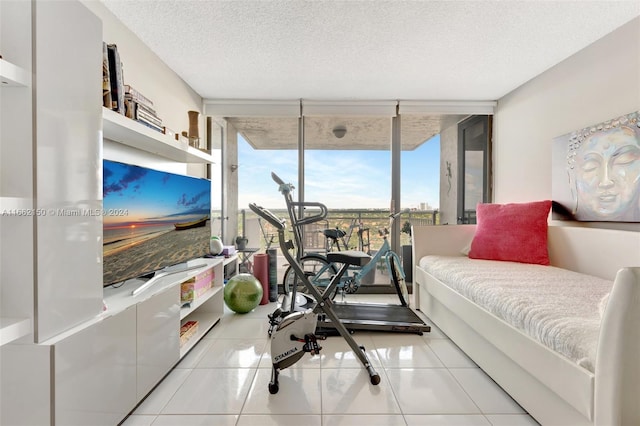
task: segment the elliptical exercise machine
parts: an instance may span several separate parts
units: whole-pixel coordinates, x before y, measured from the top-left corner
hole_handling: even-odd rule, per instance
[[[333,311],[340,319],[340,323],[350,331],[361,330],[422,334],[430,331],[430,327],[409,306],[408,294],[398,256],[392,252],[386,239],[380,251],[373,257],[361,251],[352,250],[329,252],[324,256],[316,253],[310,254],[304,253],[302,230],[303,226],[326,218],[328,210],[324,204],[316,202],[294,202],[292,195],[293,186],[286,183],[272,171],[271,176],[284,197],[297,251],[296,256],[298,268],[294,268],[293,263],[285,273],[283,285],[285,292],[281,305],[283,312],[275,312],[270,317],[272,328],[277,320],[271,317],[277,313],[282,317],[288,313],[306,309],[308,301],[314,302],[305,292],[307,288],[300,277],[300,269],[315,289],[333,300],[337,292],[344,292],[346,283],[355,277],[360,277],[375,268],[375,262],[380,259],[384,259],[390,272],[394,289],[399,299],[400,304],[350,303],[337,301],[332,305]],[[320,314],[316,334],[330,335],[336,333],[333,318]],[[339,265],[346,263],[352,267],[338,273]],[[316,214],[310,214],[305,209],[309,207],[320,212]],[[301,213],[296,213],[297,208]]]
[[[278,377],[280,370],[287,368],[296,363],[307,351],[312,355],[318,354],[322,348],[318,345],[315,333],[319,313],[326,315],[332,322],[337,331],[346,341],[369,374],[371,384],[378,385],[381,379],[379,375],[372,366],[367,356],[364,346],[359,346],[342,323],[334,311],[330,293],[326,290],[321,294],[309,280],[296,258],[290,252],[294,247],[292,241],[286,241],[285,234],[286,222],[264,208],[252,203],[248,205],[252,211],[276,228],[279,242],[283,255],[294,269],[295,273],[305,286],[311,297],[306,295],[308,308],[302,311],[290,312],[284,316],[278,310],[269,316],[271,326],[270,331],[271,338],[272,374],[268,389],[271,394],[277,393],[279,389]],[[370,257],[364,253],[352,252],[342,252],[340,259],[343,265],[331,281],[335,284],[328,286],[333,288],[351,265],[362,266],[368,262]],[[313,304],[311,298],[316,299]]]

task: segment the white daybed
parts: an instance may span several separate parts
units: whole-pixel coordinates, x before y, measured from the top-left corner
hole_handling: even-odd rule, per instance
[[[414,306],[426,315],[526,410],[543,425],[587,425],[614,426],[640,425],[640,232],[572,227],[549,226],[548,233],[549,260],[553,266],[590,275],[612,281],[610,295],[604,309],[594,343],[594,362],[587,367],[551,349],[459,293],[420,266],[422,258],[432,255],[461,257],[473,238],[476,225],[447,225],[443,226],[413,226],[414,281],[413,286]],[[514,280],[518,280],[517,273],[509,272]],[[466,267],[462,264],[455,267],[457,271]],[[550,283],[560,287],[562,282]],[[502,262],[474,260],[478,262]]]

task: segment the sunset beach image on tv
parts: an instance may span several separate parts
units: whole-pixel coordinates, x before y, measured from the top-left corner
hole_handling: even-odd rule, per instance
[[[163,268],[203,256],[209,252],[211,200],[211,184],[209,180],[155,170],[134,165],[104,160],[103,167],[103,282],[105,286],[150,274]]]

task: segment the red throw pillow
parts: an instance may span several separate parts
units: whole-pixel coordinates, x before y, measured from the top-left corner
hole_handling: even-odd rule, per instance
[[[509,261],[536,264],[549,265],[547,242],[548,218],[551,206],[550,200],[529,203],[493,204],[477,204],[477,225],[469,254],[469,258]]]

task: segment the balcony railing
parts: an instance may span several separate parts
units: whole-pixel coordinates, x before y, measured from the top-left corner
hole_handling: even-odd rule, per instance
[[[382,245],[382,238],[378,231],[390,226],[388,210],[380,209],[330,209],[326,220],[305,226],[303,243],[305,251],[326,251],[328,248],[326,239],[321,232],[326,229],[339,229],[347,233],[340,242],[341,246],[344,242],[347,248],[366,251],[375,250]],[[270,246],[277,249],[276,232],[272,226],[262,220],[250,210],[244,210],[239,213],[238,221],[239,225],[238,235],[245,235],[249,240],[249,245],[263,250]],[[439,212],[435,210],[413,210],[402,214],[396,219],[400,224],[401,229],[407,221],[412,225],[430,225],[439,224]],[[272,209],[273,214],[289,220],[286,209]],[[401,233],[401,245],[410,244],[410,236],[405,233]]]

